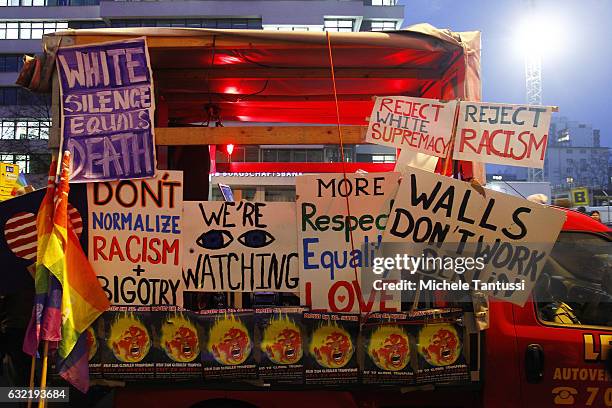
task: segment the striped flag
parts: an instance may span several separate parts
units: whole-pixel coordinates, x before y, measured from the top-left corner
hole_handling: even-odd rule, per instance
[[[61,335],[57,346],[59,374],[82,392],[86,392],[89,386],[88,363],[88,349],[86,339],[86,329],[94,322],[97,317],[109,307],[109,302],[97,279],[92,267],[83,251],[68,214],[69,173],[70,159],[69,152],[65,152],[62,160],[60,181],[54,191],[52,206],[51,223],[39,226],[37,269],[37,294],[38,292],[38,264],[50,274],[48,289],[53,291],[56,280],[59,284],[61,295]],[[47,203],[44,199],[41,208],[44,217],[48,217]],[[54,294],[53,301],[57,300]],[[47,305],[51,304],[48,298]]]

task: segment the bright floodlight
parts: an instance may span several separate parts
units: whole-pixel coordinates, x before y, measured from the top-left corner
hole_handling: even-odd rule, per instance
[[[562,31],[561,23],[558,19],[548,15],[539,16],[531,15],[523,20],[518,26],[518,44],[521,52],[525,55],[537,55],[548,54],[557,49],[562,45]]]

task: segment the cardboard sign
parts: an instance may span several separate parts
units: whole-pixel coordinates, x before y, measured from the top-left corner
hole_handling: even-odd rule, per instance
[[[347,174],[345,179],[343,174],[329,174],[301,176],[296,178],[296,188],[298,211],[297,221],[300,257],[300,295],[302,304],[320,310],[326,310],[334,312],[365,312],[381,310],[395,310],[399,306],[393,298],[385,297],[383,293],[371,291],[364,296],[359,276],[363,267],[372,265],[374,248],[382,243],[382,234],[387,224],[388,214],[398,187],[399,173],[369,173],[367,174]]]
[[[214,292],[223,291],[243,292],[266,291],[297,292],[299,283],[299,266],[295,225],[295,203],[279,202],[268,203],[242,201],[238,202],[184,202],[184,219],[189,220],[184,227],[183,240],[185,248],[184,257],[184,265],[185,290]]]
[[[0,163],[0,202],[8,199],[13,198],[12,192],[16,184],[17,180],[19,176],[19,165],[15,164],[7,163]]]
[[[150,63],[145,37],[102,44],[60,48],[57,53],[57,67],[60,81],[61,109],[62,149],[70,151],[73,161],[71,181],[77,182],[108,181],[122,179],[145,178],[154,176],[156,167],[155,144],[153,130],[154,97]]]
[[[543,168],[552,111],[552,107],[476,102],[461,102],[453,153],[453,159],[537,168]]]
[[[183,173],[179,171],[161,171],[157,178],[144,180],[127,180],[116,182],[92,183],[88,187],[89,231],[89,258],[101,284],[112,304],[117,305],[181,305],[183,288],[182,275],[182,249],[181,238],[182,196]]]
[[[387,97],[377,97],[370,119],[366,137],[366,142],[406,149],[410,149],[438,157],[446,157],[448,153],[453,127],[457,103],[455,100],[446,102],[432,99],[416,98],[400,96],[389,96]]]
[[[512,290],[484,290],[497,298],[521,305],[525,302],[543,267],[565,220],[565,215],[562,211],[547,207],[516,197],[485,189],[484,196],[468,183],[413,168],[402,180],[385,231],[384,242],[412,243],[406,246],[406,255],[436,257],[442,249],[438,244],[444,244],[444,256],[450,249],[452,254],[470,256],[474,258],[483,257],[484,268],[472,276],[467,272],[435,266],[429,271],[420,271],[438,279],[455,281],[467,277],[471,278],[471,290],[477,279],[481,283],[525,284],[523,288],[517,287]],[[424,246],[415,253],[415,244]]]

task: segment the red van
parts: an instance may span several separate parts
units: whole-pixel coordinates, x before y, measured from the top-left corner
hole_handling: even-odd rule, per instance
[[[115,391],[115,405],[119,407],[196,407],[200,408],[225,407],[245,408],[250,407],[290,408],[333,407],[503,407],[612,407],[612,250],[608,227],[581,213],[564,209],[567,218],[557,243],[529,301],[522,307],[505,302],[494,301],[490,303],[490,326],[482,335],[470,337],[470,347],[479,347],[480,353],[471,353],[470,366],[480,368],[480,380],[469,386],[432,385],[387,391],[363,390],[342,391],[306,390],[301,391],[239,390],[213,390],[137,387],[131,386]]]

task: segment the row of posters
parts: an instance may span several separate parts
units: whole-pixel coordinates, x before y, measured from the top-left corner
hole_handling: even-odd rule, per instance
[[[553,107],[465,101],[444,101],[432,99],[398,96],[376,97],[365,138],[367,142],[420,152],[428,155],[445,158],[449,157],[452,149],[452,157],[457,160],[481,162],[528,167],[543,168]]]
[[[335,386],[361,383],[379,385],[404,385],[422,383],[454,383],[468,381],[469,371],[466,361],[463,327],[443,319],[453,317],[453,310],[437,311],[437,322],[423,323],[424,316],[405,313],[375,313],[360,321],[359,315],[310,312],[301,307],[209,310],[197,313],[166,307],[115,307],[103,314],[88,331],[90,372],[93,377],[130,381],[158,379],[256,380],[275,385],[302,385]]]

